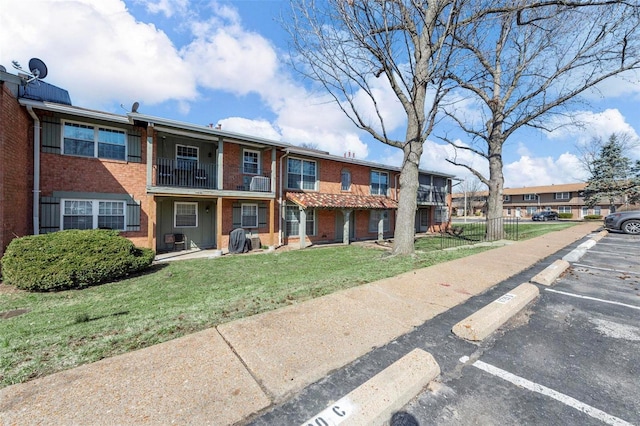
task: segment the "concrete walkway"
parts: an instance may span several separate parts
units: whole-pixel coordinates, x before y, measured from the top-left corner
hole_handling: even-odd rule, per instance
[[[193,424],[227,425],[241,422],[255,413],[285,400],[330,372],[355,360],[375,347],[383,345],[430,319],[522,271],[599,228],[599,223],[584,223],[565,230],[494,249],[475,255],[407,273],[266,313],[224,324],[220,326],[144,349],[100,361],[0,390],[0,418],[2,425],[51,424],[112,425],[117,424]]]

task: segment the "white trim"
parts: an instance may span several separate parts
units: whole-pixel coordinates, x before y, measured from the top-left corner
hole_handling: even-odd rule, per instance
[[[71,120],[61,119],[60,140],[60,154],[70,156],[86,158],[95,158],[112,161],[127,161],[128,157],[128,133],[126,129],[115,127],[102,125],[98,123],[94,123]],[[65,128],[67,124],[82,126],[93,129],[93,156],[87,156],[75,154],[65,153]],[[115,131],[124,134],[124,159],[117,158],[99,157],[99,144],[102,143],[111,145],[115,145],[107,142],[101,142],[99,138],[99,133],[100,129]]]
[[[198,212],[198,202],[174,201],[173,218],[173,227],[176,228],[198,228],[199,217]],[[187,205],[191,205],[195,206],[195,225],[184,226],[178,226],[177,223],[177,206],[180,204]]]
[[[100,202],[104,202],[121,203],[123,210],[123,227],[115,230],[122,231],[126,231],[127,227],[127,202],[120,199],[94,199],[72,198],[65,198],[60,200],[60,230],[71,229],[79,229],[77,228],[64,228],[64,220],[65,216],[71,217],[76,215],[65,215],[65,206],[66,202],[87,202],[91,203],[92,214],[91,212],[92,220],[92,227],[89,229],[98,229],[99,205]]]
[[[191,148],[196,150],[196,162],[199,162],[199,146],[180,144],[176,144],[175,147],[175,155],[176,163],[178,160],[178,147]]]
[[[242,173],[246,175],[259,175],[262,173],[261,160],[262,160],[261,156],[261,152],[257,150],[243,148],[242,151]],[[245,168],[245,164],[249,164],[253,165],[253,163],[246,163],[245,160],[245,153],[253,153],[257,155],[257,162],[256,164],[257,168],[257,172],[255,173],[247,172]]]
[[[298,157],[287,157],[286,180],[286,189],[298,189],[304,191],[317,191],[318,189],[319,172],[318,169],[318,161],[306,159]],[[301,162],[301,170],[299,176],[300,178],[299,183],[300,187],[298,188],[293,187],[293,188],[289,186],[289,176],[290,172],[289,167],[289,160],[296,160]],[[312,189],[304,188],[304,162],[315,163],[314,186]]]
[[[259,224],[259,208],[258,204],[250,203],[241,203],[240,215],[240,219],[241,227],[244,228],[258,228]],[[245,217],[249,217],[251,216],[246,216],[242,213],[244,213],[244,208],[246,207],[251,207],[255,208],[255,225],[246,224],[244,223],[244,219]]]
[[[390,188],[390,176],[389,172],[381,170],[371,169],[369,173],[370,177],[369,189],[370,195],[379,196],[388,196]],[[387,187],[385,193],[383,194],[378,193],[374,194],[372,191],[372,184],[373,186],[372,178],[372,174],[374,173],[383,174],[387,175]]]

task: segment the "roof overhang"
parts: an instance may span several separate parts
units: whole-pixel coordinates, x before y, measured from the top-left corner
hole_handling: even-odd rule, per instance
[[[61,104],[43,101],[37,101],[23,98],[19,99],[19,103],[24,106],[29,106],[35,109],[54,112],[62,114],[69,115],[97,120],[101,120],[121,124],[130,124],[130,123],[126,116],[115,114],[97,111]]]

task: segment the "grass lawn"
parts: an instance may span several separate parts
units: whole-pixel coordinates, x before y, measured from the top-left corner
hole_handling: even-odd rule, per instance
[[[50,293],[30,293],[3,286],[0,295],[0,313],[23,309],[29,312],[0,321],[0,388],[165,341],[236,319],[267,311],[401,273],[481,252],[488,247],[467,248],[453,251],[440,251],[438,238],[429,237],[417,240],[415,257],[388,257],[387,252],[358,245],[322,247],[304,250],[181,261],[153,266],[147,273],[121,281],[79,290]],[[523,224],[519,236],[528,238],[572,226],[568,222],[542,225]]]

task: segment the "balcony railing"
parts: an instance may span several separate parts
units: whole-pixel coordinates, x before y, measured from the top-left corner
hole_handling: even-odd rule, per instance
[[[155,186],[161,186],[206,189],[216,189],[216,168],[215,164],[209,163],[201,163],[193,161],[158,158],[155,167]]]
[[[224,189],[227,190],[261,192],[272,192],[270,173],[264,173],[256,175],[252,175],[239,173],[225,173],[224,180]]]
[[[442,205],[446,204],[446,193],[441,191],[433,190],[418,190],[417,199],[418,203],[425,203],[442,204]]]

